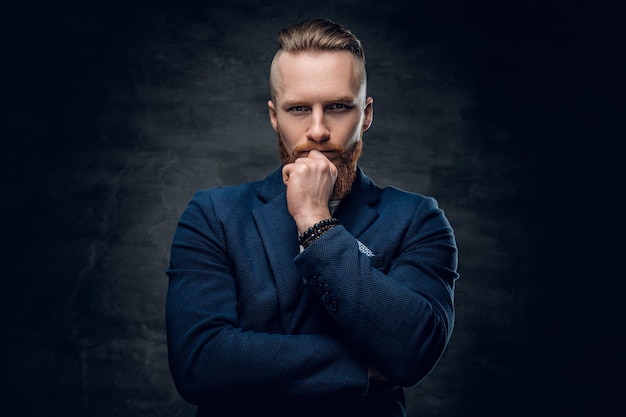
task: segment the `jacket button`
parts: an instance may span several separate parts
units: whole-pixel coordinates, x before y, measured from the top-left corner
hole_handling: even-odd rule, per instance
[[[330,303],[329,307],[329,310],[333,312],[337,312],[338,310],[338,305],[336,300],[334,300]]]
[[[327,304],[331,301],[330,297],[330,294],[327,292],[326,292],[321,296],[321,300],[325,303]]]

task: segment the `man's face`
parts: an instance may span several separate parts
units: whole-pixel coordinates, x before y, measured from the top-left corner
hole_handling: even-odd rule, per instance
[[[334,199],[343,197],[352,183],[357,160],[360,155],[362,134],[371,125],[373,113],[372,97],[366,97],[365,78],[363,65],[348,51],[324,51],[311,53],[293,53],[279,52],[272,67],[272,81],[274,96],[268,103],[271,123],[279,138],[281,159],[284,164],[292,162],[297,158],[307,156],[310,150],[319,150],[338,167],[338,177]]]

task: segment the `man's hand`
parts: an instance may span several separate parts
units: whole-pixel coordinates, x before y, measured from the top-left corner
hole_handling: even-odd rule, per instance
[[[319,221],[331,217],[328,204],[337,176],[337,170],[334,164],[322,153],[316,150],[311,150],[307,157],[298,158],[295,162],[284,166],[282,173],[283,181],[287,187],[286,195],[288,208],[297,225],[299,232],[302,233]]]

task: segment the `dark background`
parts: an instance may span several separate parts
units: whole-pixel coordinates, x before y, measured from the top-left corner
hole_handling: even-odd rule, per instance
[[[623,214],[619,120],[624,111],[622,85],[624,48],[619,34],[620,15],[599,2],[493,1],[209,1],[63,1],[2,6],[2,148],[0,214],[2,221],[2,349],[0,414],[7,416],[193,416],[193,408],[179,398],[169,376],[164,328],[164,303],[169,247],[177,219],[196,189],[262,178],[277,167],[276,142],[267,117],[267,77],[276,34],[282,26],[310,17],[330,17],[350,27],[364,43],[368,60],[369,92],[375,99],[374,125],[366,135],[361,167],[381,185],[391,185],[437,197],[455,229],[460,250],[460,279],[457,289],[458,320],[450,346],[436,369],[422,383],[407,390],[410,416],[516,416],[595,415],[607,412],[620,402],[626,340],[622,318],[621,218]]]

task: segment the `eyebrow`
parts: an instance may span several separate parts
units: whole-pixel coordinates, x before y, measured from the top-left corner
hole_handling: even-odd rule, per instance
[[[330,103],[352,103],[356,102],[356,97],[346,96],[339,96],[333,98],[329,100],[325,100],[325,102]],[[284,107],[285,106],[293,106],[302,105],[306,103],[306,101],[304,100],[287,100],[283,102]]]

